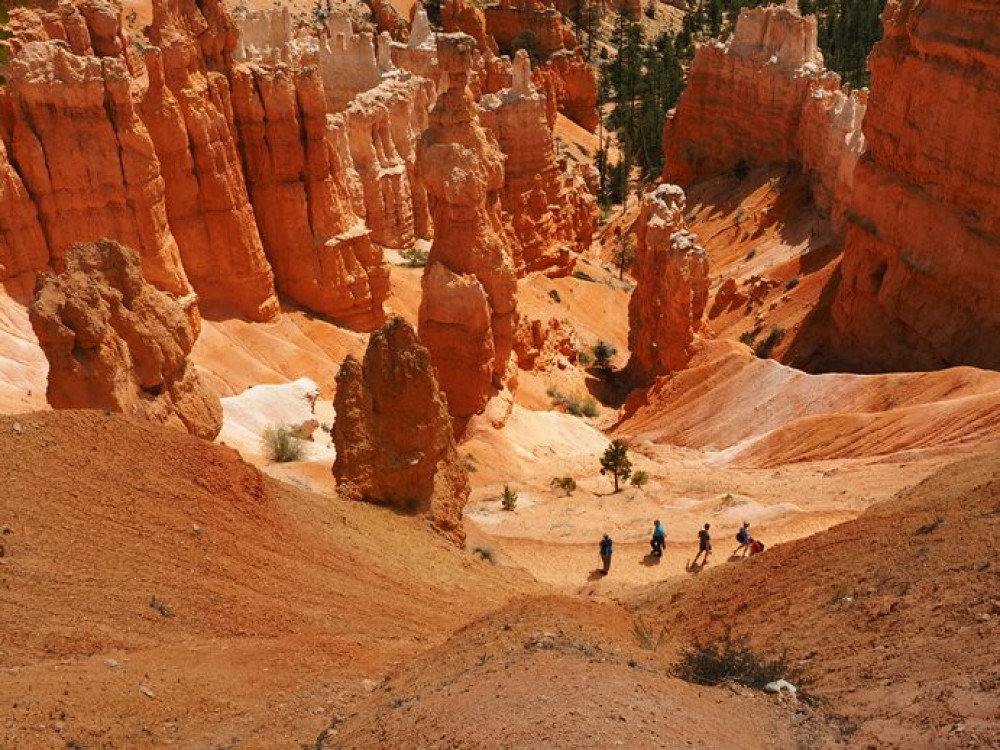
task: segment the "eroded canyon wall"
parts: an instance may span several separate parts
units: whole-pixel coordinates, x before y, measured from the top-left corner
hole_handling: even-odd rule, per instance
[[[817,44],[816,17],[803,17],[788,7],[771,6],[741,11],[732,39],[726,45],[713,40],[699,47],[690,68],[686,88],[664,130],[665,165],[662,179],[684,186],[743,166],[750,167],[773,164],[798,164],[812,176],[818,205],[831,216],[836,232],[844,232],[843,213],[851,191],[855,166],[865,146],[860,127],[866,104],[865,92],[852,92],[841,86],[839,76],[823,69],[823,58]]]
[[[862,370],[932,369],[961,364],[1000,369],[1000,303],[997,268],[1000,251],[1000,16],[995,4],[978,0],[890,0],[883,15],[885,34],[868,61],[872,74],[871,102],[863,125],[869,153],[858,166],[848,213],[848,229],[840,287],[832,310],[837,333],[829,341],[842,365]]]

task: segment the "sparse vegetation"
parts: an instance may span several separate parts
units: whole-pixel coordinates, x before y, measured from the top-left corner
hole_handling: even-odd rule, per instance
[[[558,291],[559,290],[553,289],[548,290],[548,295],[555,303],[562,303],[561,296]]]
[[[609,342],[602,340],[592,348],[595,365],[603,370],[609,370],[611,366],[611,360],[617,352],[616,347]]]
[[[577,360],[580,364],[585,366],[593,362],[593,357],[590,353],[583,351],[577,352]]]
[[[487,546],[476,546],[473,550],[473,555],[478,557],[483,560],[492,564],[496,563],[494,550]]]
[[[725,634],[719,641],[704,643],[697,640],[694,645],[682,653],[678,662],[674,665],[673,672],[677,677],[696,684],[711,686],[732,682],[758,689],[775,680],[784,679],[800,686],[808,682],[801,670],[790,663],[784,654],[772,660],[756,653],[749,648],[745,636],[734,637],[728,627]]]
[[[510,511],[515,510],[518,499],[518,493],[510,489],[509,485],[505,484],[500,499],[503,510]]]
[[[746,159],[742,159],[737,162],[732,171],[733,176],[737,179],[737,181],[742,183],[749,175],[750,171],[750,166]]]
[[[294,462],[302,460],[305,454],[305,446],[302,440],[292,434],[291,430],[284,426],[273,426],[266,429],[262,436],[262,444],[267,457],[279,463]]]
[[[155,594],[153,594],[150,599],[149,604],[150,607],[158,612],[162,617],[167,618],[172,617],[173,613],[170,607]]]
[[[554,477],[550,483],[550,487],[562,490],[566,496],[570,496],[577,488],[577,482],[571,477],[566,476],[562,477]]]
[[[742,343],[748,346],[753,347],[757,333],[756,331],[745,331],[740,335],[739,340]]]
[[[640,488],[648,484],[650,478],[648,472],[641,470],[637,470],[631,474],[630,482],[634,487]]]
[[[775,325],[771,328],[766,338],[758,343],[755,348],[755,354],[762,359],[770,357],[774,349],[784,338],[785,330],[779,326]]]
[[[575,270],[572,274],[574,278],[585,281],[592,282],[596,282],[596,279],[585,272],[580,270]]]
[[[620,492],[620,482],[628,479],[632,472],[630,459],[628,457],[626,443],[619,438],[611,442],[600,460],[602,475],[611,474],[614,482],[614,492]]]
[[[547,394],[552,400],[552,404],[573,416],[595,418],[599,415],[599,411],[596,400],[592,396],[568,395],[557,390],[553,385],[547,389]]]
[[[415,248],[403,250],[400,254],[404,260],[404,266],[412,268],[423,268],[427,264],[429,255],[428,251]]]
[[[757,252],[756,248],[752,248],[747,254],[746,256],[746,260],[751,260],[756,256]]]
[[[721,511],[735,507],[741,504],[733,495],[732,493],[726,493],[720,500],[719,504],[716,506],[716,510]]]
[[[790,291],[798,285],[800,281],[799,277],[794,277],[787,282],[786,281],[785,288],[786,291]]]

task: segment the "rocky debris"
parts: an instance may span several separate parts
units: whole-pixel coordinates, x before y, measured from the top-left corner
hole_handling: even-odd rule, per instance
[[[203,386],[193,365],[187,360],[198,334],[182,307],[167,294],[155,288],[145,279],[137,252],[116,242],[102,239],[94,243],[72,245],[67,251],[59,273],[40,273],[37,289],[29,310],[32,326],[49,363],[47,398],[52,408],[86,408],[119,411],[153,421],[180,427],[202,438],[213,440],[222,426],[222,411],[218,399]]]
[[[997,317],[997,273],[994,261],[1000,240],[1000,162],[997,149],[1000,139],[1000,51],[994,43],[1000,24],[995,8],[973,0],[891,0],[882,16],[886,33],[869,58],[872,79],[870,107],[863,124],[869,152],[856,169],[840,283],[833,307],[834,328],[828,346],[835,354],[834,365],[863,371],[926,370],[962,364],[993,369],[1000,367],[1000,321]]]
[[[521,317],[515,334],[514,349],[518,359],[518,366],[525,370],[540,370],[549,369],[554,366],[561,369],[576,362],[580,346],[576,331],[567,319],[551,318],[546,321]]]
[[[742,10],[731,40],[725,45],[714,40],[698,47],[688,73],[686,87],[673,116],[668,119],[664,133],[665,157],[664,180],[684,186],[741,167],[791,163],[800,165],[811,175],[818,205],[832,216],[835,231],[843,232],[843,207],[850,193],[855,166],[865,146],[860,127],[865,112],[866,94],[842,89],[838,75],[825,71],[817,42],[815,16],[804,17],[786,5]]]
[[[494,138],[480,125],[475,104],[467,87],[476,41],[464,34],[440,34],[437,39],[439,64],[447,74],[449,88],[440,95],[430,117],[430,125],[417,147],[417,173],[431,200],[435,234],[422,282],[423,294],[419,310],[420,338],[429,349],[458,432],[464,429],[465,420],[484,409],[489,399],[507,385],[511,370],[513,334],[516,323],[516,274],[500,212],[504,175],[504,158]]]
[[[456,544],[463,544],[462,510],[470,492],[466,470],[458,457],[445,398],[437,383],[429,351],[421,344],[411,326],[396,315],[381,329],[372,334],[362,364],[349,355],[338,372],[335,405],[334,441],[337,453],[333,468],[340,494],[345,498],[385,504],[408,512],[426,514],[436,528]]]
[[[557,111],[591,132],[596,130],[599,121],[597,109],[598,81],[595,67],[587,62],[582,49],[578,47],[572,51],[560,51],[553,54],[542,65],[537,67],[533,74],[536,85],[547,91],[551,91],[550,97]]]
[[[663,184],[644,196],[637,224],[638,245],[634,273],[638,283],[629,302],[629,348],[631,356],[627,368],[631,381],[641,385],[649,385],[657,376],[682,369],[688,364],[693,353],[692,344],[702,324],[702,318],[708,299],[708,255],[698,244],[696,236],[686,230],[684,218],[687,198],[678,186]]]
[[[528,272],[542,270],[553,276],[570,274],[579,252],[589,247],[597,222],[596,198],[591,194],[581,174],[557,160],[551,125],[546,120],[546,99],[532,83],[530,61],[525,50],[519,50],[513,62],[511,86],[495,94],[485,94],[480,104],[480,121],[495,135],[506,158],[504,188],[501,194],[503,208],[511,215],[512,234],[517,240],[515,259],[518,269]]]

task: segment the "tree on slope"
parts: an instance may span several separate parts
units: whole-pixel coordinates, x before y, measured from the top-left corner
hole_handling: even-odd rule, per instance
[[[614,492],[620,492],[620,481],[626,481],[631,474],[631,463],[627,454],[627,445],[622,439],[616,439],[609,444],[600,461],[602,467],[601,472],[602,476],[609,473],[613,476],[614,486]]]

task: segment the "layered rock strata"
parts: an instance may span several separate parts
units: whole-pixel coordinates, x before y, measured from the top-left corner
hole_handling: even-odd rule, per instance
[[[771,164],[799,164],[809,173],[815,185],[818,205],[832,216],[835,230],[843,234],[843,211],[850,194],[854,168],[865,146],[860,127],[866,107],[866,95],[841,87],[838,75],[823,70],[823,59],[817,45],[815,16],[803,17],[787,7],[770,6],[741,11],[732,39],[726,45],[713,41],[699,47],[688,72],[687,85],[673,116],[668,119],[664,132],[665,163],[663,180],[684,186],[737,168]]]
[[[558,51],[577,48],[577,40],[570,28],[563,21],[559,11],[539,0],[500,0],[499,4],[488,6],[484,9],[487,33],[494,38],[501,52],[509,54],[514,52],[513,43],[528,32],[533,36],[535,52],[542,57],[546,57]]]
[[[599,120],[597,108],[598,84],[596,68],[587,61],[580,47],[572,51],[560,51],[553,54],[540,66],[533,73],[534,80],[540,88],[549,89],[557,111],[593,133],[597,128]]]
[[[637,224],[637,255],[633,273],[638,282],[629,303],[629,343],[630,357],[627,369],[630,380],[637,385],[648,385],[658,376],[685,368],[692,356],[695,337],[700,330],[709,294],[708,255],[698,244],[697,237],[687,230],[684,219],[686,200],[683,190],[675,185],[663,184],[644,196]]]
[[[456,544],[463,543],[462,511],[470,491],[467,473],[457,453],[446,402],[437,382],[430,355],[407,322],[395,315],[384,327],[372,334],[362,364],[349,355],[338,372],[335,402],[336,416],[333,433],[336,455],[333,470],[341,497],[389,505],[406,512],[426,514],[436,528]]]
[[[516,319],[516,274],[501,216],[501,194],[504,184],[504,158],[494,138],[479,123],[475,104],[467,87],[476,41],[464,34],[441,34],[437,40],[439,65],[448,73],[449,87],[439,97],[418,148],[417,172],[430,197],[435,234],[422,282],[423,294],[419,311],[419,334],[430,351],[458,431],[469,417],[483,410],[489,399],[509,382],[512,369],[512,342]]]
[[[74,245],[67,249],[58,274],[40,273],[36,293],[29,309],[31,324],[49,363],[47,398],[53,408],[96,408],[123,412],[156,422],[177,426],[205,439],[214,439],[223,425],[220,401],[203,386],[193,364],[187,361],[197,334],[182,306],[144,279],[139,256],[134,250],[106,239],[94,243]]]
[[[546,118],[546,98],[532,85],[530,61],[526,52],[519,50],[513,63],[511,87],[483,97],[480,106],[481,121],[495,135],[506,158],[504,187],[501,194],[503,208],[510,214],[513,233],[517,240],[515,262],[519,270],[530,271],[544,270],[552,276],[571,273],[578,249],[588,247],[597,223],[596,198],[589,192],[581,175],[557,160],[552,130]]]
[[[829,343],[843,366],[868,371],[931,369],[961,364],[1000,369],[1000,319],[998,311],[996,259],[1000,246],[1000,19],[993,4],[971,0],[890,0],[883,15],[885,34],[868,61],[872,74],[871,104],[863,125],[869,152],[856,169],[839,291],[832,310],[836,331]]]

